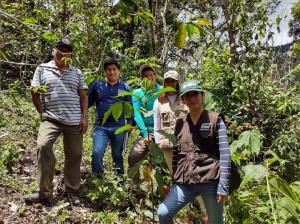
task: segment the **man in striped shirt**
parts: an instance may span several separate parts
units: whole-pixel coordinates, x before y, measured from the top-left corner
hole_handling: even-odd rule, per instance
[[[52,147],[59,134],[63,134],[64,152],[65,156],[64,167],[64,177],[65,191],[74,203],[79,203],[77,196],[80,185],[80,164],[82,155],[83,135],[87,129],[87,113],[88,105],[87,90],[88,88],[84,81],[84,77],[81,70],[69,64],[72,53],[72,47],[68,39],[63,39],[58,41],[52,51],[53,61],[39,65],[35,71],[31,85],[32,89],[32,100],[41,118],[41,122],[39,130],[37,142],[38,156],[38,177],[39,191],[25,196],[25,201],[31,203],[49,201],[53,195],[53,180],[55,164],[55,158]]]

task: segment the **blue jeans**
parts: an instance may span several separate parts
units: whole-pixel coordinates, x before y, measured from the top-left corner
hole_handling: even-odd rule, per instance
[[[117,135],[114,134],[115,130],[119,128],[117,127],[111,127],[99,126],[97,123],[94,130],[93,141],[92,164],[92,172],[101,177],[102,176],[104,171],[103,160],[105,150],[109,141],[110,141],[111,145],[112,156],[114,164],[115,172],[118,174],[124,174],[123,159],[122,150],[123,152],[123,145],[124,135],[125,131]]]
[[[182,184],[174,185],[165,199],[159,206],[158,211],[159,222],[162,224],[173,224],[173,218],[180,209],[190,202],[194,200],[196,196],[201,195],[202,197],[208,214],[209,224],[223,224],[223,203],[218,203],[216,200],[216,195],[218,183],[219,182],[215,181],[214,182],[194,184]]]

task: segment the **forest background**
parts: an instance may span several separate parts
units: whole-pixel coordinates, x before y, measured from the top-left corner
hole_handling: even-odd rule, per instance
[[[140,65],[146,63],[155,67],[161,77],[167,69],[176,69],[180,74],[182,80],[198,79],[209,93],[209,108],[223,113],[226,117],[231,151],[233,160],[239,164],[243,179],[241,186],[230,198],[225,207],[225,223],[300,223],[300,158],[299,153],[300,131],[299,119],[300,41],[300,4],[299,0],[292,8],[292,17],[289,23],[289,34],[294,41],[283,46],[273,47],[274,26],[280,33],[280,24],[283,18],[279,15],[274,22],[270,20],[270,16],[277,8],[280,2],[276,0],[205,0],[199,1],[139,0],[135,1],[127,0],[115,1],[83,0],[53,1],[42,0],[4,1],[0,2],[0,170],[0,223],[150,223],[157,222],[155,210],[164,197],[161,186],[155,175],[158,170],[164,171],[165,167],[150,167],[144,163],[143,173],[144,181],[138,192],[123,190],[129,188],[126,175],[121,186],[120,179],[114,176],[109,152],[106,153],[107,174],[105,180],[97,180],[91,176],[90,159],[92,144],[91,139],[95,110],[90,110],[90,126],[84,140],[84,156],[82,166],[82,192],[83,203],[78,207],[64,201],[59,193],[62,189],[63,154],[61,140],[54,146],[57,159],[55,182],[57,193],[55,203],[49,206],[38,205],[26,206],[21,196],[35,190],[36,155],[35,144],[39,122],[39,118],[30,100],[30,80],[37,65],[51,59],[51,51],[54,43],[63,36],[69,36],[76,50],[71,62],[83,70],[88,84],[97,79],[103,79],[103,60],[108,57],[115,57],[120,61],[122,69],[122,79],[128,82],[133,89],[138,87],[137,72]],[[201,223],[201,215],[196,205],[191,205],[176,217],[177,223]],[[138,133],[135,129],[129,139],[129,151]],[[170,185],[170,179],[165,171],[165,176],[161,177],[164,185]],[[125,159],[128,152],[124,152]]]

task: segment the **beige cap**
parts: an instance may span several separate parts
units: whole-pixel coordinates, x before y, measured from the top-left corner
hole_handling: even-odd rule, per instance
[[[170,78],[178,81],[179,79],[179,73],[178,72],[174,70],[171,70],[167,72],[164,74],[164,79]]]

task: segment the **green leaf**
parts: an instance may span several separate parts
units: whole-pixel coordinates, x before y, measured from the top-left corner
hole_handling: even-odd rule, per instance
[[[138,25],[139,20],[139,16],[137,15],[135,15],[134,18],[134,25]]]
[[[132,125],[128,124],[127,124],[123,126],[122,126],[119,128],[115,130],[114,134],[116,135],[128,130],[132,128]]]
[[[5,54],[4,52],[0,51],[0,55],[1,55],[0,59],[3,59],[8,60],[8,59]]]
[[[103,126],[106,122],[106,121],[110,115],[112,111],[112,107],[110,107],[104,114],[102,124]]]
[[[151,80],[147,79],[143,79],[141,85],[141,87],[145,94],[146,94],[152,91],[152,84]]]
[[[211,24],[211,22],[206,18],[198,18],[194,23],[199,26],[210,26]]]
[[[38,92],[39,88],[39,86],[33,86],[32,88],[31,86],[31,91],[35,93]]]
[[[255,153],[257,156],[260,152],[261,144],[261,137],[260,133],[258,129],[253,129],[252,131],[251,129],[250,135],[249,142],[252,153]]]
[[[196,36],[199,37],[200,37],[201,33],[200,29],[198,28],[200,27],[194,27],[194,33],[196,33]]]
[[[129,169],[128,173],[128,177],[129,179],[133,179],[133,178],[137,172],[138,172],[141,165],[143,161],[141,161],[137,163],[130,169]]]
[[[283,160],[278,157],[277,156],[276,154],[275,157],[269,158],[264,161],[265,166],[266,164],[270,165],[274,163],[274,162],[278,162],[281,163],[285,160]]]
[[[48,86],[44,85],[42,85],[41,87],[40,85],[39,91],[42,93],[46,93],[48,89]]]
[[[261,180],[266,174],[267,170],[266,169],[263,165],[245,165],[247,166],[243,167],[243,171],[245,172],[245,177],[244,175],[243,180],[240,186],[240,188],[241,188],[247,184],[249,182],[254,179],[257,181]]]
[[[124,106],[124,110],[125,118],[127,119],[132,117],[133,113],[133,108],[131,103],[125,102],[123,106]]]
[[[117,102],[115,103],[111,106],[113,118],[116,120],[114,121],[118,121],[118,120],[122,114],[123,110],[123,104],[121,102]]]
[[[208,110],[212,109],[213,107],[214,109],[214,102],[213,104],[212,94],[210,92],[206,92],[204,100],[204,108],[206,108]]]
[[[187,27],[186,23],[182,23],[179,27],[179,28],[176,33],[175,36],[175,43],[178,48],[182,48],[185,44],[186,40],[186,25]]]
[[[143,11],[144,15],[145,15],[151,19],[154,19],[154,17],[152,13],[147,9],[146,9]]]
[[[87,84],[87,85],[91,84],[94,80],[94,76],[88,75],[87,77],[86,75],[85,81]]]
[[[243,146],[247,146],[249,145],[250,137],[250,133],[251,135],[250,131],[246,131],[242,132],[238,139],[240,141],[240,145]]]
[[[277,176],[275,176],[271,178],[269,182],[271,186],[281,193],[287,197],[288,197],[293,200],[298,200],[297,194],[293,192],[293,191],[285,180]]]
[[[192,39],[194,32],[194,28],[195,28],[194,24],[190,23],[188,23],[187,26],[187,32],[190,40],[191,39]]]
[[[130,92],[126,91],[123,91],[119,93],[116,97],[130,96],[134,95]]]
[[[293,216],[297,219],[299,220],[300,218],[300,207],[298,202],[292,200],[292,199],[285,197],[283,198],[281,198],[277,204],[278,205],[281,207],[285,209]]]
[[[146,59],[138,59],[133,62],[137,63],[146,63]]]
[[[127,16],[125,20],[127,23],[131,23],[132,18],[130,17],[132,16],[128,15]]]
[[[253,129],[250,131],[246,131],[242,132],[238,139],[232,143],[230,147],[231,151],[232,154],[236,152],[237,150],[238,149],[243,147],[250,150],[250,153],[258,155],[260,153],[261,143],[261,135],[258,129]]]
[[[50,42],[53,42],[57,40],[58,39],[59,39],[58,35],[54,33],[49,31],[45,31],[42,35],[42,37],[46,40]]]
[[[93,15],[91,19],[93,24],[97,24],[100,20],[100,17],[97,15]]]
[[[152,180],[153,190],[155,192],[156,192],[159,185],[158,184],[155,177],[157,171],[155,170],[157,169],[153,169],[150,175]]]
[[[168,86],[166,87],[164,87],[155,93],[151,95],[151,99],[152,98],[156,96],[166,92],[170,92],[175,91],[176,93],[176,89],[172,87]]]
[[[29,25],[35,24],[37,21],[37,19],[32,17],[28,18],[26,18],[22,21],[26,24]]]
[[[290,187],[294,190],[292,191],[296,193],[298,198],[300,197],[300,181],[296,181],[292,183],[291,182]]]
[[[35,86],[31,87],[31,91],[35,93],[46,93],[48,89],[49,88],[45,85],[41,85],[43,86]]]
[[[177,143],[175,136],[172,134],[170,134],[163,130],[157,130],[156,132],[162,135],[170,141],[174,146],[178,144]]]
[[[159,172],[158,173],[157,169],[154,175],[154,177],[159,187],[160,188],[164,183],[163,175]]]
[[[235,153],[240,146],[240,142],[236,140],[237,141],[233,141],[230,146],[230,149],[231,155],[235,154]]]
[[[148,147],[149,147],[149,149],[150,161],[155,164],[160,164],[165,163],[165,162],[162,150],[158,147],[158,145],[154,143],[150,143]]]
[[[152,219],[153,217],[153,212],[155,211],[146,210],[144,213],[144,214],[147,218]]]

